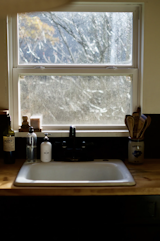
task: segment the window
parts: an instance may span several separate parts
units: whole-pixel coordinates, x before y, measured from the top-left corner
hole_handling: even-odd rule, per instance
[[[55,12],[45,12],[21,14],[9,19],[9,43],[10,69],[14,69],[10,75],[10,90],[11,94],[10,103],[10,109],[13,117],[14,129],[17,130],[21,124],[23,115],[42,115],[42,129],[62,132],[69,129],[69,125],[76,125],[77,130],[84,130],[95,135],[96,132],[107,133],[107,129],[121,132],[126,129],[124,122],[124,118],[126,114],[131,114],[140,103],[140,62],[141,16],[140,6],[136,5],[128,5],[120,4],[116,5],[89,3],[79,3],[69,7],[71,8]]]

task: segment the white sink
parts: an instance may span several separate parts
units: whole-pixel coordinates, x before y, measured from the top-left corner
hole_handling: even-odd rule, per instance
[[[34,163],[29,163],[25,162],[21,168],[14,183],[15,186],[130,186],[135,185],[135,181],[129,171],[125,165],[121,160],[115,159],[104,160],[102,159],[95,159],[94,161],[88,162],[54,162],[54,161],[47,163],[42,163],[41,161],[37,161]]]

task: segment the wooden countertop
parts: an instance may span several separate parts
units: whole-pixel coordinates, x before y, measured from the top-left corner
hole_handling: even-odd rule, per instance
[[[125,163],[132,175],[136,183],[136,186],[122,187],[15,187],[13,184],[16,177],[21,167],[25,160],[16,160],[16,163],[11,165],[5,165],[1,159],[0,162],[0,196],[81,196],[90,195],[88,196],[95,195],[160,195],[160,159],[146,159],[142,165],[134,165],[130,164],[126,161]]]

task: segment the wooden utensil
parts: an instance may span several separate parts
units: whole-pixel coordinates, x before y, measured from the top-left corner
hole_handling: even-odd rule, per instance
[[[137,131],[138,127],[139,119],[140,117],[138,112],[133,112],[132,117],[133,115],[134,120],[134,124],[133,133],[133,137],[136,138]]]
[[[137,111],[139,114],[140,117],[141,113],[141,107],[139,107],[138,106]]]
[[[144,115],[141,115],[141,116],[138,123],[138,127],[137,131],[136,138],[140,138],[141,133],[145,125],[145,123],[147,119],[148,118]]]
[[[131,139],[132,137],[133,139],[133,132],[134,124],[134,120],[133,116],[127,116],[127,124],[129,131]]]
[[[140,136],[140,138],[143,138],[144,136],[144,134],[146,130],[149,126],[151,123],[151,117],[149,116],[148,115],[145,126],[144,127]]]
[[[129,128],[127,122],[127,117],[132,115],[126,115],[125,118],[125,123],[128,130],[129,130]]]

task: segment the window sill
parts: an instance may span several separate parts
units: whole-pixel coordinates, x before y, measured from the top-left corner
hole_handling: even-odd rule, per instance
[[[128,137],[129,135],[129,134],[128,130],[77,130],[76,133],[76,137]],[[44,133],[49,133],[50,135],[50,137],[69,137],[69,131],[67,130],[56,130],[52,131],[50,130],[46,130],[41,132],[36,132],[38,138],[39,137],[44,137]],[[27,133],[28,132],[21,132],[15,131],[15,136],[18,137],[26,137]]]

